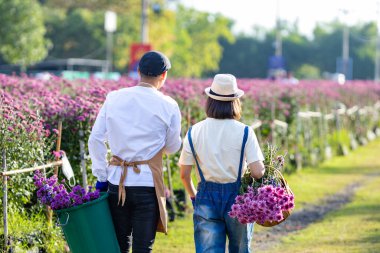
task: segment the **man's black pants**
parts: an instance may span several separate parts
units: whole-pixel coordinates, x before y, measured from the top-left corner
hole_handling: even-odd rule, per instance
[[[152,248],[154,243],[159,216],[159,208],[154,187],[125,187],[126,191],[126,199],[124,206],[118,205],[118,186],[109,183],[109,189],[108,187],[109,196],[108,200],[114,225],[121,252],[126,253],[130,252],[130,248],[132,244],[133,253],[141,253],[152,252]]]

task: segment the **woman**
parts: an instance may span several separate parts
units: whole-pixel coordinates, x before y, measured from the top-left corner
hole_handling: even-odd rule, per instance
[[[230,253],[241,253],[250,252],[250,243],[253,230],[253,224],[242,225],[235,219],[231,219],[228,215],[240,187],[241,176],[245,171],[246,163],[250,169],[251,176],[257,179],[261,178],[265,171],[263,163],[264,158],[253,130],[239,121],[241,114],[241,106],[239,98],[245,93],[237,87],[236,77],[229,74],[219,74],[214,77],[212,86],[205,89],[208,98],[206,106],[207,118],[190,128],[184,141],[183,147],[179,162],[181,169],[181,179],[192,200],[194,208],[193,220],[194,224],[194,235],[196,252],[224,253],[226,249],[226,235],[229,239],[228,248]],[[191,178],[191,170],[195,163],[197,167],[198,186],[196,191]]]

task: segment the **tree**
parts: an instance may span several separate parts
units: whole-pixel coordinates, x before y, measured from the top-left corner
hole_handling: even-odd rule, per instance
[[[161,51],[168,55],[173,65],[170,76],[199,77],[210,71],[214,71],[218,69],[223,49],[218,42],[219,38],[224,38],[232,42],[231,24],[230,20],[220,15],[213,15],[180,6],[177,12],[164,8],[159,14],[149,9],[149,40],[152,45],[153,49]],[[105,9],[95,10],[91,8],[76,8],[82,1],[73,2],[64,8],[55,8],[61,0],[47,0],[46,9],[46,26],[48,31],[47,36],[53,43],[53,48],[49,53],[49,57],[59,58],[76,57],[88,57],[100,59],[104,59],[106,36],[103,26],[104,18],[104,10],[108,7],[102,5]],[[133,4],[133,8],[118,9],[118,28],[114,35],[114,64],[118,70],[125,72],[129,63],[130,47],[132,43],[140,42],[141,6]],[[105,1],[94,0],[94,4],[100,4]],[[135,0],[128,3],[135,3]]]
[[[265,78],[267,74],[268,64],[268,58],[272,53],[273,49],[271,43],[267,43],[267,39],[263,40],[255,38],[250,36],[245,35],[241,35],[236,38],[236,43],[230,43],[225,40],[221,40],[220,42],[224,49],[222,58],[220,64],[220,72],[227,73],[231,73],[239,77],[244,78]]]
[[[210,14],[206,12],[201,12],[194,9],[189,9],[179,5],[176,15],[176,37],[173,49],[172,61],[177,65],[172,65],[179,69],[173,69],[173,71],[177,76],[194,77],[200,77],[209,72],[219,70],[219,63],[222,57],[223,51],[223,47],[219,44],[219,39],[225,39],[230,42],[234,41],[234,37],[231,31],[232,23],[229,19],[219,14]]]
[[[7,63],[18,64],[25,68],[26,66],[39,61],[45,58],[47,54],[47,50],[49,43],[44,37],[45,31],[43,20],[42,11],[39,3],[34,0],[0,0],[0,52],[1,56]]]

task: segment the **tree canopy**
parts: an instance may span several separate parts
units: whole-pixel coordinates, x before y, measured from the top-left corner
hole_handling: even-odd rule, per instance
[[[18,64],[24,67],[31,64],[39,61],[45,58],[47,54],[49,45],[48,40],[44,39],[45,31],[45,27],[43,21],[43,14],[40,5],[34,0],[0,0],[0,50],[1,58],[7,62],[13,64]]]
[[[0,0],[0,61],[26,66],[44,59],[62,59],[71,57],[80,58],[106,59],[106,33],[104,29],[104,12],[111,9],[117,13],[117,29],[114,34],[113,63],[116,70],[125,73],[129,67],[130,47],[132,43],[140,42],[141,16],[141,0],[33,0]],[[208,77],[217,72],[228,72],[240,77],[266,78],[268,73],[268,60],[275,52],[274,43],[277,30],[254,26],[250,34],[232,34],[233,21],[219,14],[212,14],[196,10],[177,4],[176,8],[168,8],[165,0],[158,0],[150,5],[148,13],[149,41],[154,49],[164,52],[172,61],[171,75],[181,77]],[[344,25],[336,21],[318,24],[315,28],[312,39],[299,33],[298,24],[281,21],[282,47],[287,70],[303,78],[318,78],[325,72],[335,73],[337,60],[342,55],[342,33]],[[349,54],[353,61],[353,79],[372,79],[374,75],[374,60],[376,44],[377,28],[373,21],[350,26],[350,50]]]

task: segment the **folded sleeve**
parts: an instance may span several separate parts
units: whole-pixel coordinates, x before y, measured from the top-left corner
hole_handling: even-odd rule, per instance
[[[182,165],[194,165],[195,163],[195,161],[192,153],[191,150],[189,142],[187,136],[188,132],[185,136],[185,137],[183,140],[183,145],[181,153],[179,160],[179,164]]]
[[[245,150],[245,154],[247,163],[248,164],[258,161],[264,161],[264,157],[263,155],[256,136],[252,128],[250,126],[249,128],[249,132]]]

